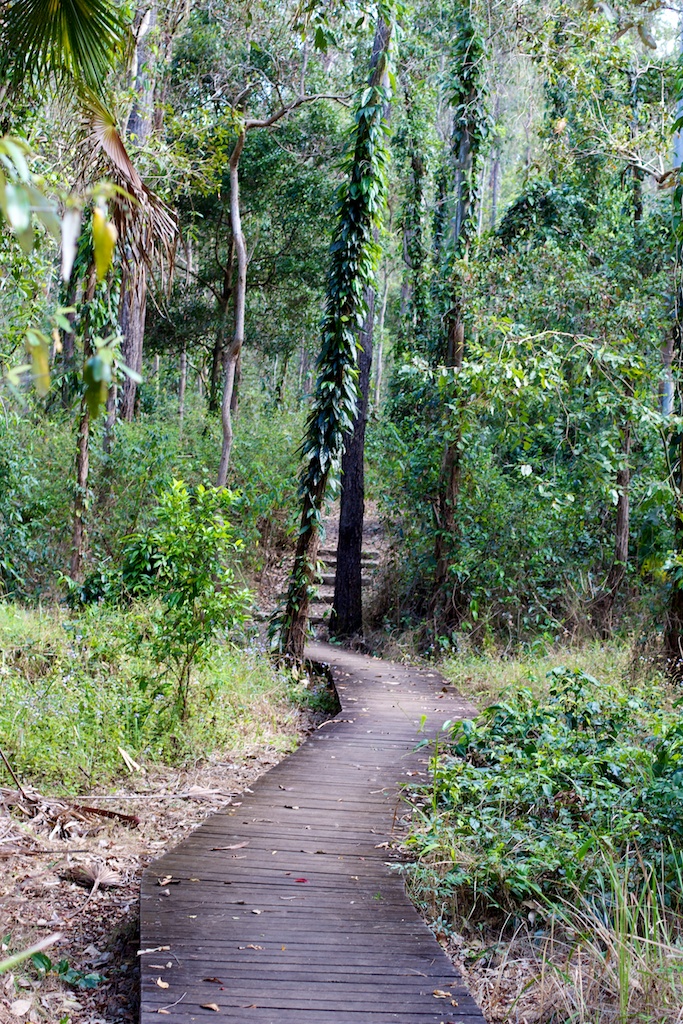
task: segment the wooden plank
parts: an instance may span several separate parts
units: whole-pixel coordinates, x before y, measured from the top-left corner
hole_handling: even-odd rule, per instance
[[[157,1022],[161,1008],[179,1024],[217,1018],[214,1011],[200,1008],[202,1002],[218,1004],[220,1019],[261,1024],[454,1024],[482,1024],[482,1017],[451,964],[406,897],[402,879],[391,868],[401,857],[383,846],[390,834],[400,835],[400,817],[406,813],[399,787],[424,776],[428,756],[415,745],[426,735],[436,735],[444,719],[469,716],[474,711],[451,690],[443,694],[440,676],[316,645],[311,655],[332,662],[342,711],[287,760],[271,769],[238,805],[227,806],[144,872],[141,895],[141,948],[171,947],[141,956],[142,999],[140,1024]],[[434,996],[434,989],[452,992],[456,1006]],[[419,730],[426,714],[426,731]]]

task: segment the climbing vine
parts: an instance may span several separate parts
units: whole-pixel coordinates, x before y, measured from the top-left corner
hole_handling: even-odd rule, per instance
[[[297,662],[302,661],[310,599],[314,590],[317,551],[322,527],[321,516],[329,482],[337,482],[345,435],[352,428],[357,406],[357,333],[366,314],[365,289],[373,284],[379,249],[374,235],[385,201],[387,160],[384,113],[390,98],[391,83],[390,58],[391,24],[382,18],[378,27],[370,81],[360,97],[350,140],[347,177],[340,190],[338,227],[330,249],[330,267],[327,283],[321,347],[317,362],[318,374],[302,447],[303,463],[300,478],[299,494],[302,504],[300,532],[284,615],[276,621],[281,653]]]

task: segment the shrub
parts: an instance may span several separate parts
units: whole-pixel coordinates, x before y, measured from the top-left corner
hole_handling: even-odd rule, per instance
[[[410,842],[424,860],[436,865],[434,882],[440,894],[460,909],[491,905],[506,912],[519,910],[530,901],[538,905],[565,898],[577,887],[586,893],[600,890],[600,861],[605,848],[618,859],[641,858],[644,865],[662,865],[670,899],[679,900],[677,887],[683,847],[683,729],[671,715],[655,706],[650,699],[604,685],[583,671],[557,668],[550,673],[550,694],[537,698],[528,687],[506,695],[475,720],[448,725],[447,750],[433,761],[433,785],[418,796],[422,804]]]

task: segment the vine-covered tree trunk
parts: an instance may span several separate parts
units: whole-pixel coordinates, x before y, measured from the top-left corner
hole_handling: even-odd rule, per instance
[[[369,84],[362,98],[356,117],[349,177],[342,194],[338,229],[330,251],[331,263],[328,281],[321,351],[318,361],[319,373],[303,446],[304,466],[301,477],[302,512],[299,536],[287,597],[286,608],[281,620],[280,655],[300,664],[303,660],[310,602],[315,589],[317,558],[322,528],[322,514],[329,477],[337,472],[344,447],[344,440],[354,421],[357,407],[357,331],[365,319],[365,289],[374,285],[377,248],[373,235],[383,206],[385,191],[384,109],[389,95],[388,59],[392,30],[390,24],[380,17],[375,38]]]
[[[467,9],[463,9],[457,21],[458,34],[454,47],[453,73],[451,81],[451,104],[453,111],[452,151],[455,170],[455,202],[451,226],[451,240],[446,252],[450,261],[466,255],[476,226],[475,209],[477,194],[478,161],[488,133],[488,120],[485,108],[485,82],[483,70],[484,46]],[[431,612],[435,618],[458,619],[461,611],[460,595],[450,579],[450,554],[457,531],[457,508],[462,476],[462,410],[454,414],[448,411],[447,438],[441,462],[438,491],[434,505],[436,522],[434,557],[436,566]],[[452,370],[455,399],[448,402],[450,407],[461,408],[457,371],[462,367],[465,350],[464,299],[461,276],[457,269],[451,272],[451,301],[445,317],[446,333],[442,349],[442,362]]]
[[[358,374],[359,401],[352,431],[347,439],[341,465],[341,497],[335,587],[330,629],[333,635],[343,637],[362,632],[363,622],[362,595],[362,555],[364,512],[364,452],[373,346],[374,312],[375,300],[374,289],[366,289],[366,318],[359,337]]]

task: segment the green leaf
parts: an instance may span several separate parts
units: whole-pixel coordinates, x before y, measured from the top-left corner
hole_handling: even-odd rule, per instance
[[[18,234],[26,232],[31,222],[31,203],[27,192],[22,186],[9,183],[5,185],[3,210],[13,230]]]

